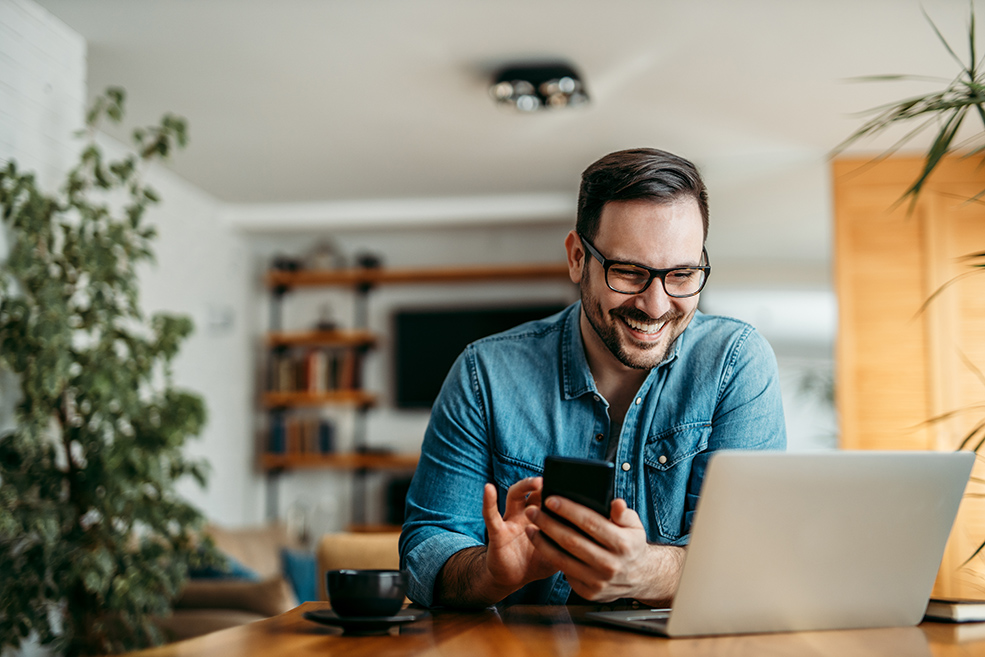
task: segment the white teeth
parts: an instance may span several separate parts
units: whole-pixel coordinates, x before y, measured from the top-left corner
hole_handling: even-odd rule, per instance
[[[656,333],[665,325],[666,321],[651,323],[644,323],[626,317],[621,318],[634,330],[643,333]]]

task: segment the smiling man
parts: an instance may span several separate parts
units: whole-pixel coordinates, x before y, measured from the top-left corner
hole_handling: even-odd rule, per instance
[[[426,606],[486,606],[500,601],[555,604],[630,599],[650,604],[666,603],[675,595],[694,511],[709,456],[719,449],[784,449],[786,440],[775,358],[767,342],[749,324],[699,313],[698,301],[711,270],[705,245],[708,229],[707,191],[694,165],[682,158],[653,148],[613,152],[593,164],[583,173],[576,226],[564,240],[571,279],[580,286],[581,301],[554,316],[472,343],[456,361],[434,406],[410,493],[400,546],[402,567],[411,573],[409,597]],[[615,495],[608,518],[570,500],[554,496],[541,501],[543,461],[548,455],[609,460],[616,464]],[[541,511],[541,503],[578,528],[574,529]]]

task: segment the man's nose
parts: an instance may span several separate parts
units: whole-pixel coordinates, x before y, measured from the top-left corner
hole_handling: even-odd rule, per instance
[[[635,296],[637,302],[636,306],[650,317],[655,319],[662,316],[671,310],[673,301],[671,297],[667,294],[660,279],[655,277],[647,289]]]

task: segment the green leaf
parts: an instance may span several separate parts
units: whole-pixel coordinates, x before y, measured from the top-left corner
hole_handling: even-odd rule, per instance
[[[927,13],[925,9],[921,6],[921,10],[925,18],[930,24],[933,30],[945,48],[952,57],[960,66],[964,67],[964,65],[960,58],[953,50],[946,39],[941,33],[934,22]],[[971,36],[973,39],[973,20],[972,20]],[[973,4],[972,6],[972,17],[973,19]]]
[[[950,146],[963,120],[968,108],[964,106],[957,109],[948,119],[942,128],[927,154],[922,172],[918,178],[905,193],[903,197],[910,196],[915,200],[923,186],[942,159],[950,151]]]

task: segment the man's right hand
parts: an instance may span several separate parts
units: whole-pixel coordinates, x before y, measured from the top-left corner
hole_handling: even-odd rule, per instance
[[[493,484],[486,483],[483,493],[483,516],[489,540],[487,546],[465,549],[451,556],[439,573],[435,594],[438,603],[450,606],[487,606],[498,602],[528,583],[553,575],[558,570],[538,553],[527,535],[526,528],[533,525],[523,512],[528,505],[539,505],[543,482],[542,477],[533,477],[519,481],[509,488],[503,516],[499,514],[497,490]]]
[[[525,527],[533,525],[523,511],[528,506],[539,506],[543,483],[543,477],[531,477],[519,481],[508,489],[504,513],[502,518],[498,512],[496,487],[489,483],[485,484],[483,499],[483,515],[489,539],[486,555],[486,567],[494,582],[509,590],[508,595],[530,582],[545,578],[557,572],[557,568],[541,556],[527,535]]]

